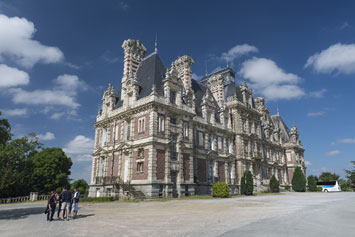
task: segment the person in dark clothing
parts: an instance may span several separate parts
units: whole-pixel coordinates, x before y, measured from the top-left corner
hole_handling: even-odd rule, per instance
[[[51,221],[53,220],[54,212],[55,214],[56,205],[57,199],[56,201],[56,196],[54,191],[52,191],[48,199],[48,205],[47,203],[49,211],[47,214],[47,221]]]
[[[69,210],[72,198],[72,194],[71,191],[66,188],[65,188],[63,192],[62,193],[62,206],[61,208],[63,212],[62,213],[62,220],[64,220],[64,210],[66,210],[67,221],[69,221],[69,215],[70,211]]]
[[[58,207],[57,218],[60,219],[60,213],[62,210],[61,211],[62,203],[62,194],[64,190],[65,189],[63,189],[58,198],[58,204],[59,202]]]

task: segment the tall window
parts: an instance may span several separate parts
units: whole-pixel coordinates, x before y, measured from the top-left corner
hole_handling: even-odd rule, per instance
[[[226,141],[226,152],[229,153],[230,153],[230,141],[228,138]]]
[[[176,92],[174,91],[170,91],[170,103],[175,104],[176,104]]]
[[[138,121],[138,133],[142,133],[145,132],[145,117],[141,118],[139,118]]]
[[[170,154],[171,160],[177,160],[177,154],[176,150],[177,136],[175,134],[171,134],[170,139]]]
[[[203,132],[198,131],[198,144],[201,148],[204,144],[204,142],[203,135],[204,135]]]
[[[141,159],[144,158],[144,148],[139,148],[138,151],[137,158]]]
[[[164,132],[165,130],[165,117],[161,115],[162,116],[158,116],[158,132]]]
[[[126,121],[125,131],[126,139],[127,140],[131,139],[130,138],[130,121]]]
[[[187,122],[184,122],[183,125],[183,129],[184,137],[187,138],[189,137],[189,127]]]
[[[228,173],[229,181],[231,184],[232,178],[232,163],[228,163]]]
[[[209,177],[211,182],[214,183],[215,179],[214,181],[214,170],[215,164],[214,160],[210,160],[209,165]]]
[[[222,150],[223,148],[223,138],[219,136],[218,136],[217,140],[218,138],[218,150]]]
[[[208,149],[210,150],[214,150],[214,140],[213,135],[209,135],[208,138]]]
[[[102,132],[103,130],[102,137],[102,144],[101,145],[102,147],[105,146],[106,141],[107,137],[107,128],[103,128]]]
[[[144,171],[144,162],[137,162],[137,165],[136,172],[143,173]]]
[[[116,124],[115,129],[115,140],[118,140],[119,136],[119,133],[118,135],[119,131],[119,128],[120,124]]]
[[[177,122],[176,118],[171,117],[170,119],[170,123],[173,124],[175,124],[176,126]]]

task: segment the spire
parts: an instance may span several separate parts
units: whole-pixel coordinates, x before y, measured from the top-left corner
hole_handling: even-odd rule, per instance
[[[157,35],[156,33],[155,46],[155,53],[158,53],[158,46],[157,39]]]
[[[277,107],[277,116],[280,116],[278,104]]]

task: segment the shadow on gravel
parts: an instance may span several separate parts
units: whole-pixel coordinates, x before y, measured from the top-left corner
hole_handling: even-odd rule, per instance
[[[85,218],[88,217],[96,215],[94,214],[90,214],[82,215],[84,214],[79,214],[74,218],[77,219]]]
[[[26,208],[18,209],[6,210],[0,211],[0,220],[14,220],[21,219],[25,218],[30,215],[43,214],[44,216],[45,207],[34,207],[32,208]]]

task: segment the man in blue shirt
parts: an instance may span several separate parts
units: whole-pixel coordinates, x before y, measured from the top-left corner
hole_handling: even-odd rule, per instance
[[[62,212],[62,220],[64,220],[64,210],[66,210],[67,216],[67,221],[69,221],[69,210],[72,197],[72,194],[70,190],[69,191],[67,187],[65,187],[63,192],[62,193],[62,208],[61,206]]]

